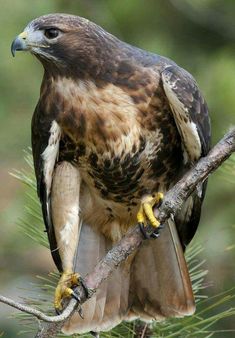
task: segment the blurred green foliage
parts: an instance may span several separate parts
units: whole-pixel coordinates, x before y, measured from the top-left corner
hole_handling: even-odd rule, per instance
[[[1,54],[0,71],[0,159],[0,180],[1,184],[0,197],[0,233],[1,243],[0,250],[1,292],[13,297],[26,292],[15,288],[23,286],[27,290],[31,276],[51,270],[53,266],[48,250],[39,248],[31,239],[24,236],[16,226],[16,222],[24,213],[25,197],[23,187],[13,178],[9,176],[8,172],[25,166],[23,159],[23,150],[30,145],[30,120],[39,95],[39,90],[43,71],[41,65],[31,55],[19,53],[14,60],[10,54],[10,45],[14,37],[21,32],[31,19],[50,12],[64,12],[84,16],[102,26],[110,32],[130,43],[140,47],[171,58],[194,75],[208,103],[211,114],[213,140],[214,144],[235,121],[235,26],[234,22],[235,12],[235,0],[125,0],[35,0],[31,2],[27,0],[0,0],[1,7],[0,16],[0,50]],[[205,248],[203,255],[206,257],[209,274],[208,278],[214,285],[210,292],[215,293],[235,285],[235,266],[234,262],[235,252],[234,240],[235,222],[234,194],[235,184],[234,179],[226,179],[234,173],[234,161],[210,177],[201,224],[195,240],[201,242]],[[5,331],[5,337],[15,337],[16,333],[12,320],[5,322],[9,309],[0,305],[1,315],[0,332]],[[234,321],[229,319],[221,324],[221,329],[234,329]],[[228,331],[225,337],[234,337]]]

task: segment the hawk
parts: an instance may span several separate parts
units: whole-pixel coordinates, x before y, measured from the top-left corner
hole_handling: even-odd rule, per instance
[[[63,14],[50,14],[38,18],[29,23],[25,29],[12,43],[12,51],[29,51],[43,64],[44,72],[39,99],[32,120],[32,145],[37,187],[53,259],[61,275],[55,294],[55,308],[61,312],[64,298],[76,296],[74,288],[108,251],[118,241],[123,237],[128,229],[139,223],[143,230],[149,222],[155,229],[155,235],[158,235],[159,223],[153,211],[155,206],[160,203],[164,195],[199,158],[206,155],[210,146],[210,125],[207,106],[193,77],[186,71],[169,59],[140,49],[121,41],[97,25],[81,17]],[[124,320],[139,318],[144,321],[159,320],[169,317],[180,317],[193,314],[195,307],[194,298],[188,271],[184,256],[184,249],[194,236],[199,222],[201,207],[206,188],[205,183],[196,189],[173,219],[167,221],[158,239],[150,239],[115,271],[110,279],[104,282],[96,294],[83,305],[84,319],[76,314],[63,326],[63,331],[68,334],[109,330]]]

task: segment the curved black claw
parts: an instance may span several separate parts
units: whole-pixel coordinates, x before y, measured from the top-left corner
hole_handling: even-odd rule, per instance
[[[138,225],[142,234],[145,240],[146,239],[150,239],[151,237],[151,235],[148,231],[147,227],[145,227],[144,223],[139,222]]]
[[[79,279],[80,284],[81,284],[85,293],[86,298],[90,298],[90,291],[85,282],[83,278],[81,276]]]
[[[57,308],[55,308],[55,311],[57,315],[61,315],[63,311]]]
[[[153,227],[151,226],[147,226],[147,227],[143,224],[145,223],[138,223],[140,229],[142,234],[143,234],[144,238],[147,239],[153,238],[155,239],[159,237],[160,235],[160,230],[164,228],[164,225],[160,225],[156,228],[155,228],[153,232]]]
[[[93,337],[98,338],[100,337],[99,332],[90,331],[90,333]]]
[[[90,298],[91,294],[89,289],[86,285],[86,284],[81,276],[80,278],[79,276],[78,283],[78,284],[73,286],[73,288],[74,292],[70,295],[79,302],[81,302],[82,292],[81,293],[80,295],[79,293],[79,285],[81,285],[84,291],[85,295],[86,298]]]
[[[151,238],[155,239],[160,237],[160,235],[159,231],[156,231],[152,233],[150,237]]]
[[[75,299],[78,303],[78,305],[81,301],[81,298],[80,297],[77,293],[73,291],[70,295],[71,297]],[[55,309],[57,315],[61,315],[63,313],[64,307],[62,309],[56,308]],[[80,313],[80,306],[79,308],[79,313],[82,318],[83,318],[82,315],[82,313]]]
[[[75,292],[73,290],[73,293],[71,293],[71,297],[73,298],[78,302],[77,307],[78,307],[77,310],[81,318],[84,319],[84,317],[81,305],[80,306],[81,300],[81,299],[79,295]]]
[[[79,306],[78,311],[79,314],[82,319],[84,319],[84,314],[81,306]]]
[[[71,294],[71,297],[75,299],[76,300],[78,300],[76,301],[80,303],[81,301],[81,299],[79,295],[73,291]]]
[[[75,299],[78,303],[77,306],[77,310],[81,318],[84,319],[84,317],[81,305],[80,306],[81,300],[81,299],[79,295],[77,293],[73,292],[71,295],[71,297]]]
[[[160,224],[154,232],[153,231],[151,235],[150,236],[150,237],[156,239],[157,237],[158,239],[160,235],[160,231],[164,228],[164,225]]]
[[[79,295],[78,292],[75,291],[79,289],[75,289],[71,295],[74,299],[76,299],[79,304],[78,309],[79,310],[77,310],[81,318],[84,319],[83,310],[82,312],[82,307],[80,306],[82,294]],[[81,285],[84,291],[86,299],[90,298],[91,297],[93,293],[92,290],[87,287],[85,282],[84,281],[82,277],[79,277],[79,285]]]

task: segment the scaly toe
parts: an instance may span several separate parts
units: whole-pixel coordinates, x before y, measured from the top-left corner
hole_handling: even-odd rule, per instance
[[[80,282],[81,278],[79,274],[78,273],[75,273],[71,274],[71,284],[72,286],[76,286],[80,285]]]
[[[78,286],[79,284],[79,275],[76,273],[64,272],[61,276],[61,277],[56,288],[55,295],[54,306],[57,313],[61,313],[63,309],[63,300],[66,298],[72,297],[76,299],[79,303],[80,301],[80,297],[76,294],[72,288]]]
[[[155,206],[159,206],[162,202],[163,198],[163,194],[161,193],[156,193],[154,194],[145,196],[142,201],[139,211],[137,214],[137,219],[140,229],[146,239],[151,237],[155,238],[159,237],[159,231],[161,226],[159,221],[156,218],[153,210]],[[150,225],[154,228],[155,228],[154,234],[146,227]]]

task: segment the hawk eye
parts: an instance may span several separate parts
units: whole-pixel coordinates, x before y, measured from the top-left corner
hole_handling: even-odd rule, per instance
[[[45,29],[44,34],[46,37],[46,38],[51,39],[52,39],[56,38],[59,34],[59,30],[55,28],[47,28],[49,29]]]

